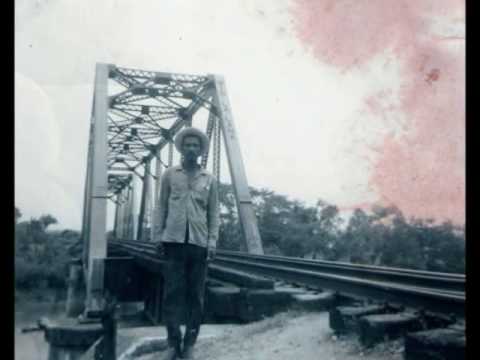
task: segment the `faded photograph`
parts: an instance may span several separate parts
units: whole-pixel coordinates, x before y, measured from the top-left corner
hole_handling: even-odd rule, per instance
[[[250,360],[330,359],[413,360],[465,359],[465,2],[454,0],[233,0],[99,0],[15,0],[15,360],[171,359]]]

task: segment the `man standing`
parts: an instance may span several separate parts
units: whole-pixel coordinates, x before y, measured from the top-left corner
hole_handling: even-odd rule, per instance
[[[175,138],[175,146],[182,155],[181,165],[172,167],[166,170],[162,179],[157,213],[159,217],[156,232],[157,251],[164,253],[165,262],[163,274],[164,280],[162,314],[167,329],[168,343],[165,359],[175,359],[182,356],[186,359],[193,359],[193,347],[198,336],[203,313],[205,284],[208,261],[214,259],[218,232],[219,223],[217,186],[215,177],[200,167],[197,160],[208,148],[208,137],[198,129],[190,127],[181,131]],[[180,325],[184,317],[186,321],[186,331],[183,340],[183,352],[181,348],[182,337]]]

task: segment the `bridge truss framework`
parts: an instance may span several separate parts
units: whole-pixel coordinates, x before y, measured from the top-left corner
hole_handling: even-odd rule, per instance
[[[247,251],[254,254],[264,254],[249,190],[238,139],[223,77],[219,75],[192,75],[149,71],[119,67],[111,64],[97,63],[96,67],[85,184],[82,229],[82,238],[84,245],[83,264],[86,287],[85,314],[89,316],[100,311],[104,287],[104,268],[107,255],[107,200],[115,203],[114,235],[116,239],[152,240],[156,221],[157,202],[163,168],[173,166],[173,138],[184,127],[192,126],[200,110],[206,111],[207,118],[205,131],[209,139],[209,150],[202,156],[201,165],[206,169],[210,153],[213,153],[212,171],[220,181],[220,152],[222,140],[225,148],[242,231]],[[137,220],[133,210],[135,199],[135,178],[140,179],[141,189],[140,209]],[[162,161],[162,149],[167,149],[167,162]]]

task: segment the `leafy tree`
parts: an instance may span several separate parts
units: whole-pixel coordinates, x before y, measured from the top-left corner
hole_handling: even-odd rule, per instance
[[[459,227],[455,226],[450,222],[445,222],[441,224],[435,224],[419,219],[413,219],[411,227],[416,230],[416,236],[422,249],[422,260],[425,268],[432,271],[451,272],[457,272],[461,273],[465,271],[465,242],[464,231]]]
[[[235,197],[233,192],[233,188],[229,185],[224,184],[220,184],[219,187],[220,217],[220,224],[218,246],[220,248],[231,250],[245,250],[243,246],[242,236],[238,214],[236,208]]]
[[[58,222],[56,218],[50,215],[42,215],[39,220],[39,221],[43,226],[44,230],[46,230],[50,225],[57,224]]]
[[[340,240],[336,248],[336,258],[344,261],[365,263],[367,259],[367,255],[370,251],[371,242],[370,241],[372,235],[371,232],[371,218],[361,209],[355,209],[354,212],[349,221],[345,232],[340,236]]]
[[[336,258],[335,249],[338,245],[339,236],[341,232],[340,227],[342,220],[339,216],[339,211],[337,206],[328,203],[322,200],[317,200],[315,211],[315,217],[311,219],[314,221],[314,228],[312,231],[312,235],[310,243],[311,245],[310,251],[312,252],[313,258],[317,258],[318,254],[321,258],[332,259]]]
[[[67,264],[72,257],[78,257],[82,251],[79,232],[71,230],[55,231],[47,231],[48,227],[58,221],[51,215],[43,215],[38,219],[33,218],[28,221],[17,222],[15,226],[15,282],[17,287],[30,288],[36,288],[41,285],[56,288],[64,288],[68,268]]]
[[[382,264],[386,266],[424,269],[425,267],[422,261],[421,247],[415,232],[413,229],[403,216],[395,216],[393,219],[393,226],[386,239],[384,249],[382,256]]]

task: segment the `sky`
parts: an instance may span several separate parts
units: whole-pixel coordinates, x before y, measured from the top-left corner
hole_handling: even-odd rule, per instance
[[[15,203],[26,219],[48,213],[54,215],[62,228],[79,229],[81,222],[89,124],[92,102],[95,62],[155,71],[200,74],[214,73],[224,75],[250,186],[268,188],[311,206],[320,198],[336,205],[346,213],[357,207],[367,209],[374,204],[397,205],[406,215],[464,224],[465,218],[465,6],[462,0],[231,0],[134,0],[15,0]],[[222,180],[230,180],[223,164]]]

